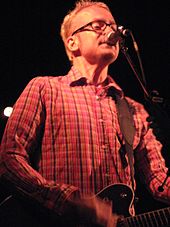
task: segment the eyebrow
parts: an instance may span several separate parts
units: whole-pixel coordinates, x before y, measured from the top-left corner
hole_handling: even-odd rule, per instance
[[[111,23],[116,25],[116,23],[117,22],[113,21],[113,19],[109,20],[111,19],[106,20],[106,18],[92,18],[94,19],[90,21],[103,21],[107,23]]]

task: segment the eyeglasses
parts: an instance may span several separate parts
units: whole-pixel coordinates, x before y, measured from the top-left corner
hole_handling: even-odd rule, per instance
[[[108,25],[113,31],[116,31],[117,29],[117,27],[115,23],[106,23],[105,21],[101,20],[96,20],[94,21],[93,21],[81,27],[72,33],[72,36],[77,33],[83,31],[93,31],[100,32],[105,30]],[[87,27],[90,26],[91,28],[92,29],[85,28]]]

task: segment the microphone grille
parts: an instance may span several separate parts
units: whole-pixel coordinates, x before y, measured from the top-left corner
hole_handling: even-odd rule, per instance
[[[122,34],[120,35],[127,37],[129,34],[130,36],[131,30],[129,29],[124,29],[124,27],[120,25],[118,27],[118,31]]]

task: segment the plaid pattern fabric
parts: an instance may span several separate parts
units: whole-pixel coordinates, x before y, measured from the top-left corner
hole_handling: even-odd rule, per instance
[[[0,174],[4,176],[7,180],[17,185],[18,190],[28,196],[37,200],[45,206],[59,213],[62,212],[64,201],[73,193],[79,193],[82,195],[92,193],[96,193],[109,184],[118,183],[124,183],[131,186],[130,170],[128,166],[123,165],[120,153],[123,143],[122,135],[119,127],[114,97],[109,96],[107,92],[110,87],[114,88],[114,92],[120,95],[123,95],[122,91],[112,79],[108,77],[109,82],[105,88],[98,86],[91,85],[73,66],[67,76],[49,77],[37,77],[31,80],[24,90],[14,106],[13,112],[8,121],[1,144],[0,167]],[[167,170],[163,159],[161,155],[161,144],[155,138],[146,121],[147,114],[142,105],[129,98],[126,98],[130,104],[136,130],[134,145],[136,164],[141,175],[150,189],[160,198],[170,200],[170,179],[167,180],[164,192],[160,193],[155,191],[165,178]],[[37,158],[35,163],[32,157]],[[125,153],[123,158],[126,159]]]

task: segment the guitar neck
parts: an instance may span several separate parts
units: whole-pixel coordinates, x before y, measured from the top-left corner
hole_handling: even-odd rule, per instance
[[[135,227],[139,226],[144,227],[166,227],[170,226],[170,207],[166,208],[164,208],[159,210],[153,211],[146,213],[140,214],[135,216],[131,216],[124,219],[118,223],[118,227],[124,227],[122,226],[131,227]]]

